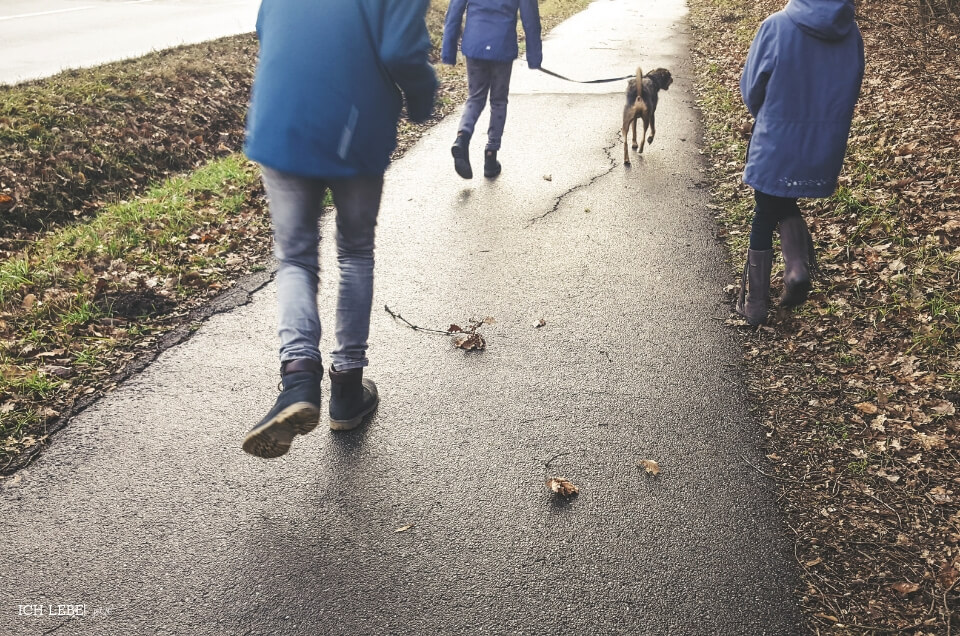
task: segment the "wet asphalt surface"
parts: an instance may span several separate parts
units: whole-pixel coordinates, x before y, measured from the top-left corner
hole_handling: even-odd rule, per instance
[[[0,0],[0,84],[11,84],[54,74],[66,68],[85,67],[123,59],[182,44],[189,44],[254,30],[259,0]]]
[[[338,435],[319,427],[279,460],[261,461],[240,452],[241,437],[273,403],[277,379],[274,285],[255,293],[248,304],[211,318],[192,337],[74,420],[39,459],[0,487],[0,634],[218,634],[788,634],[798,632],[793,556],[768,483],[744,462],[757,460],[758,426],[749,416],[738,370],[739,348],[722,321],[729,314],[721,294],[728,272],[706,207],[683,4],[601,0],[554,31],[544,45],[546,67],[573,77],[609,77],[664,65],[676,79],[660,100],[657,141],[629,169],[623,166],[619,129],[623,84],[573,85],[515,67],[499,179],[463,181],[454,174],[449,152],[458,118],[444,120],[388,171],[378,235],[376,283],[368,374],[379,386],[383,403],[366,428]],[[444,336],[415,331],[388,316],[384,304],[420,326],[439,328],[489,316],[486,352],[462,352]],[[331,349],[335,265],[332,241],[324,240],[321,311]],[[582,493],[570,501],[557,500],[544,486],[545,477],[560,475],[575,481]],[[49,604],[85,604],[84,618],[45,615]],[[663,472],[650,478],[637,465],[645,458],[658,461]],[[43,605],[43,616],[19,616],[22,604]],[[471,148],[479,174],[481,133]]]

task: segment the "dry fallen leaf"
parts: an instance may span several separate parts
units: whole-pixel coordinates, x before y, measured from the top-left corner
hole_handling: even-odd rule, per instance
[[[870,415],[876,414],[879,410],[877,406],[872,403],[868,402],[860,402],[862,403],[854,404],[855,408],[863,413]]]
[[[464,331],[463,330],[460,326],[455,324],[451,324],[447,329],[447,333],[461,333]]]
[[[546,486],[553,492],[563,497],[571,497],[579,494],[579,488],[565,477],[554,477],[546,480]]]
[[[30,310],[34,305],[36,301],[36,295],[31,293],[26,295],[23,299],[22,304],[23,309]]]
[[[951,588],[960,578],[960,572],[955,565],[947,564],[940,571],[937,578],[942,589],[946,590]]]
[[[473,350],[480,351],[485,349],[485,339],[478,333],[470,333],[472,334],[459,336],[455,339],[454,343],[456,347],[466,350]]]
[[[540,328],[544,327],[547,323],[546,323],[545,319],[541,318],[535,325],[535,328]]]
[[[895,591],[902,596],[906,596],[919,590],[920,586],[917,584],[908,582],[902,582],[893,584],[889,587]]]
[[[660,471],[659,465],[656,461],[648,459],[644,459],[639,462],[639,466],[643,468],[647,473],[653,476],[659,475]]]
[[[408,525],[401,526],[397,528],[396,528],[395,532],[397,533],[404,532],[408,531],[415,527],[415,524],[406,524]]]

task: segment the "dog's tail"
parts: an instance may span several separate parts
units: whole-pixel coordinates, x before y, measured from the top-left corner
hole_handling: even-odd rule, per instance
[[[635,79],[636,87],[636,105],[638,109],[638,113],[645,118],[647,109],[645,101],[642,98],[642,81],[643,73],[642,69],[639,65],[636,70],[636,75]]]

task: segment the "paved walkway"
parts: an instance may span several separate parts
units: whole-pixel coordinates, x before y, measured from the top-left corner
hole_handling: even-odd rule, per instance
[[[370,373],[384,398],[370,426],[346,436],[318,429],[276,462],[259,461],[240,452],[241,437],[273,402],[277,378],[274,285],[264,288],[245,306],[210,319],[198,332],[67,426],[39,460],[0,488],[0,633],[7,634],[92,634],[789,634],[797,630],[792,556],[767,485],[743,461],[756,459],[757,425],[750,419],[737,372],[739,349],[720,321],[728,315],[720,291],[728,279],[703,187],[683,2],[651,2],[602,0],[555,30],[544,46],[546,67],[575,77],[605,77],[665,65],[677,79],[660,101],[657,142],[630,168],[622,167],[619,134],[622,83],[582,88],[516,67],[502,154],[504,173],[494,182],[456,178],[449,153],[458,118],[444,120],[388,172],[379,232]],[[489,348],[480,354],[458,351],[442,336],[414,332],[382,311],[385,304],[419,325],[437,327],[491,315],[497,322],[483,328]],[[86,618],[18,616],[18,604],[87,604]],[[329,328],[336,276],[331,240],[324,242],[322,314]],[[559,503],[543,487],[547,475],[564,475],[581,486],[580,497]],[[659,462],[663,473],[649,478],[636,465],[647,457]]]

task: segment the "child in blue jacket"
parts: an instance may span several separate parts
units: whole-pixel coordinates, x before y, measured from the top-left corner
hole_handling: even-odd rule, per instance
[[[751,326],[765,323],[769,304],[769,288],[773,257],[773,233],[779,224],[784,267],[784,290],[780,305],[795,306],[804,303],[811,287],[811,269],[814,265],[812,240],[797,203],[798,197],[828,198],[837,186],[855,106],[864,73],[864,43],[856,23],[853,0],[790,0],[785,9],[766,18],[751,45],[740,83],[743,100],[755,121],[742,181],[754,188],[756,203],[748,253],[737,308]]]
[[[461,48],[466,58],[469,96],[460,122],[456,141],[452,149],[456,172],[465,179],[473,178],[468,149],[477,119],[484,108],[489,93],[491,114],[485,153],[484,175],[489,178],[496,177],[502,169],[497,157],[505,122],[512,63],[518,56],[518,48],[516,27],[518,10],[526,37],[526,55],[529,68],[538,70],[542,61],[541,28],[537,0],[451,0],[446,14],[442,45],[442,63],[456,65],[458,42],[460,38],[464,12],[466,17]]]
[[[397,123],[405,99],[409,118],[421,122],[431,115],[437,79],[428,61],[430,41],[424,18],[429,0],[262,0],[256,25],[260,48],[247,120],[246,155],[261,165],[270,210],[278,268],[276,276],[282,390],[273,407],[243,439],[243,451],[268,459],[286,454],[295,436],[310,432],[319,424],[323,370],[319,346],[321,330],[317,304],[318,266],[318,219],[329,191],[336,209],[336,245],[340,277],[337,300],[335,342],[330,368],[329,426],[336,431],[358,427],[380,401],[375,383],[364,377],[373,289],[375,231],[385,170],[396,144]]]

